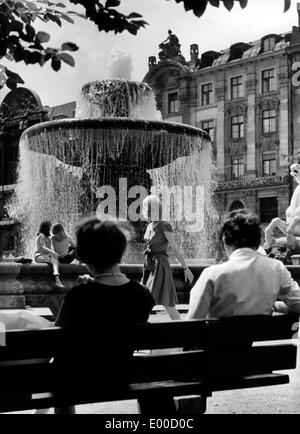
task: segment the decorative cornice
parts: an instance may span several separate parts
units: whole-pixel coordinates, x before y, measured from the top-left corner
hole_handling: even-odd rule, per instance
[[[238,139],[231,139],[232,141],[227,143],[227,147],[226,145],[227,151],[228,153],[233,156],[233,155],[237,155],[246,153],[247,149],[247,145],[245,142],[245,138],[242,138]]]
[[[247,113],[248,106],[243,102],[233,102],[231,101],[230,103],[226,103],[225,111],[226,113],[226,117],[229,117],[238,115],[242,115],[245,117]]]
[[[255,107],[257,116],[261,116],[261,112],[265,110],[276,110],[277,115],[278,113],[278,112],[280,104],[280,100],[276,96],[270,97],[262,97],[257,100]]]
[[[239,180],[223,182],[219,182],[216,191],[221,191],[240,190],[249,188],[262,187],[269,187],[281,185],[289,185],[289,176],[274,176],[272,177],[245,178],[243,180]]]

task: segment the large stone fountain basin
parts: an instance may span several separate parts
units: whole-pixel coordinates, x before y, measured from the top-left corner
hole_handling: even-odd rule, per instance
[[[54,156],[65,163],[76,166],[81,166],[85,163],[87,145],[92,147],[90,157],[93,158],[93,151],[98,163],[105,164],[109,161],[118,160],[122,155],[129,159],[132,165],[139,165],[142,159],[146,166],[145,170],[165,166],[180,157],[188,156],[195,147],[201,151],[203,144],[210,142],[209,134],[198,128],[183,124],[160,121],[149,121],[126,118],[102,118],[100,119],[65,119],[39,123],[29,128],[23,132],[21,140],[25,142],[26,148],[33,151]]]

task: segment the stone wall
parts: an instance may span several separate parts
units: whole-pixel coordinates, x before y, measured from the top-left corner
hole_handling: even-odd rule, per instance
[[[61,279],[65,286],[63,289],[56,287],[51,267],[45,264],[33,264],[27,265],[12,263],[0,263],[0,309],[7,309],[12,308],[16,309],[23,308],[27,305],[34,307],[48,307],[55,312],[67,291],[78,283],[78,276],[87,273],[87,269],[81,265],[60,265]],[[187,304],[189,301],[190,284],[184,282],[183,271],[180,266],[172,266],[172,267],[179,303]],[[122,265],[121,269],[131,279],[139,281],[142,275],[142,265]],[[196,280],[208,265],[192,265],[190,267]],[[289,266],[288,268],[296,281],[300,284],[300,266]]]
[[[23,308],[27,305],[34,307],[44,307],[48,306],[51,309],[57,309],[66,292],[78,283],[78,276],[87,273],[87,269],[81,265],[60,265],[61,279],[65,286],[63,289],[56,288],[51,266],[46,264],[21,264],[4,262],[0,264],[0,308],[5,309],[12,308],[16,309]],[[179,303],[188,303],[190,286],[184,282],[183,271],[180,266],[172,266],[174,278],[178,296]],[[122,265],[121,269],[129,278],[139,281],[142,276],[142,265]],[[196,278],[199,276],[205,266],[190,266]]]

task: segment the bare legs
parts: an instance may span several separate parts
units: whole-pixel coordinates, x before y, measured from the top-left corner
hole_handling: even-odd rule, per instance
[[[61,281],[59,275],[59,263],[58,259],[49,253],[50,254],[44,254],[39,256],[35,258],[35,261],[38,263],[48,263],[52,264],[53,270],[53,274],[55,278],[56,286],[63,288],[64,286]]]
[[[168,314],[172,321],[173,320],[181,320],[181,317],[176,307],[164,306],[164,307]]]
[[[58,259],[55,258],[51,256],[51,261],[53,268],[53,274],[55,278],[56,286],[60,287],[64,287],[64,286],[61,281],[59,275],[59,264]]]

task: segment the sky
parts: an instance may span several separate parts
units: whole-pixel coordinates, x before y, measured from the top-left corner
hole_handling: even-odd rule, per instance
[[[37,92],[44,106],[53,106],[76,100],[84,83],[110,77],[113,65],[117,57],[123,57],[126,61],[127,66],[126,77],[141,82],[148,70],[148,57],[153,55],[158,56],[158,44],[166,39],[169,28],[177,35],[181,44],[181,50],[187,61],[190,57],[189,52],[191,44],[195,43],[199,44],[199,54],[208,50],[220,51],[227,48],[232,44],[238,42],[250,42],[270,33],[282,33],[291,31],[293,25],[298,25],[297,0],[293,0],[289,12],[283,13],[284,0],[248,0],[248,6],[242,10],[237,2],[230,13],[221,4],[219,9],[209,5],[203,16],[199,18],[195,17],[191,11],[185,12],[183,4],[178,4],[173,0],[121,0],[120,11],[124,13],[139,12],[149,24],[145,29],[141,29],[135,37],[127,32],[116,35],[112,33],[99,32],[96,26],[90,21],[76,18],[74,25],[64,22],[62,29],[53,23],[38,24],[38,28],[51,34],[50,47],[58,47],[64,42],[74,42],[80,47],[78,52],[72,54],[76,63],[75,67],[64,64],[59,72],[53,71],[48,63],[41,67],[37,65],[26,65],[22,62],[17,63],[5,62],[8,67],[19,74],[25,82],[25,86]],[[66,0],[62,0],[68,8],[81,12],[81,8],[76,8]],[[0,89],[0,102],[8,91]]]

